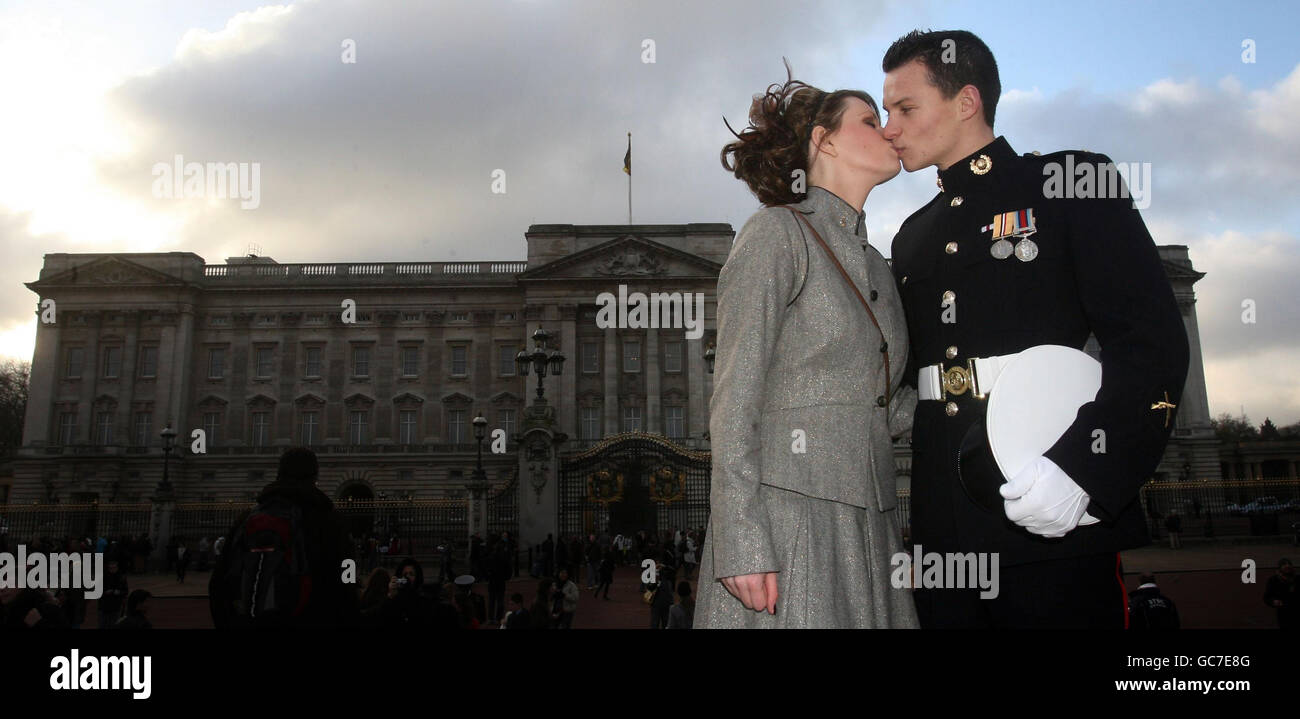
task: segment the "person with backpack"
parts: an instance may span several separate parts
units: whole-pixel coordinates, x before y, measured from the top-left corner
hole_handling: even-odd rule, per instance
[[[276,480],[263,488],[253,509],[243,514],[227,535],[222,556],[213,570],[209,586],[210,608],[215,628],[240,627],[305,626],[320,627],[359,625],[358,595],[355,589],[342,582],[342,561],[350,555],[346,525],[330,499],[316,487],[319,469],[315,452],[303,446],[286,450],[280,457]]]
[[[1156,629],[1180,629],[1180,621],[1175,603],[1161,593],[1152,574],[1142,574],[1139,579],[1140,585],[1138,589],[1130,593],[1130,628],[1135,630]]]

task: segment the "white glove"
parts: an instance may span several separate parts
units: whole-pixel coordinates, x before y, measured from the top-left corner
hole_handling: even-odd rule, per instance
[[[1077,527],[1098,523],[1097,519],[1085,512],[1091,497],[1048,457],[1040,456],[999,489],[1004,499],[1004,510],[1008,519],[1032,533],[1051,538],[1062,537]]]

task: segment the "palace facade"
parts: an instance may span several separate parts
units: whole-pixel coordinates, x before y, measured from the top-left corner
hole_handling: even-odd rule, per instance
[[[698,460],[706,450],[712,375],[704,354],[715,336],[716,280],[735,234],[729,224],[670,225],[532,225],[525,234],[527,261],[285,264],[254,255],[211,265],[193,253],[48,254],[38,279],[27,284],[52,315],[38,325],[23,443],[6,492],[11,503],[145,502],[155,495],[165,466],[160,431],[168,426],[178,434],[166,465],[177,502],[248,501],[275,473],[277,455],[287,446],[310,445],[321,460],[320,488],[332,497],[435,499],[465,497],[478,455],[472,420],[480,414],[488,421],[482,461],[491,492],[518,492],[525,537],[543,537],[562,507],[564,456],[583,456],[618,434],[645,438]],[[1219,477],[1219,455],[1210,425],[1192,285],[1204,275],[1192,268],[1185,246],[1159,247],[1191,340],[1192,363],[1174,434],[1156,478]],[[617,294],[624,292],[703,293],[702,333],[691,332],[676,312],[653,327],[602,328],[596,323],[601,293]],[[532,411],[539,378],[522,376],[515,355],[534,349],[533,333],[541,327],[551,334],[548,348],[566,355],[560,374],[543,378],[546,412]],[[904,443],[895,449],[902,487],[907,487],[910,453]],[[545,428],[551,447],[527,445],[537,428]]]

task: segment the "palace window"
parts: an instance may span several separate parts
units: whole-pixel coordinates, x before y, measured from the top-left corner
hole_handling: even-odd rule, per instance
[[[156,377],[158,361],[158,347],[153,345],[142,345],[139,349],[139,376],[143,378],[149,378]]]
[[[664,346],[665,356],[665,364],[664,368],[665,372],[677,373],[681,371],[682,342],[666,342]]]
[[[81,378],[83,370],[85,351],[83,347],[71,347],[67,349],[65,367],[65,378],[72,379]]]
[[[251,442],[252,446],[262,447],[267,445],[269,441],[270,412],[266,411],[256,411],[252,413],[252,433]]]
[[[624,371],[632,373],[640,372],[641,350],[641,344],[639,340],[628,340],[623,343],[624,355]]]
[[[146,447],[150,445],[153,437],[152,430],[152,413],[148,411],[136,412],[134,427],[134,446],[141,447]]]
[[[684,415],[684,408],[681,406],[668,406],[664,408],[665,412],[665,427],[667,436],[676,439],[680,439],[686,437]]]
[[[417,434],[417,410],[403,410],[399,411],[399,443],[407,445],[415,443]]]
[[[103,371],[102,376],[105,378],[116,378],[120,376],[121,364],[121,347],[105,347],[103,353]]]
[[[319,377],[321,372],[321,347],[309,347],[305,349],[305,359],[304,376],[309,377]]]
[[[368,412],[365,410],[352,410],[349,414],[349,438],[350,444],[357,445],[365,444],[367,439],[368,417]]]
[[[317,443],[319,436],[319,411],[305,411],[301,413],[300,432],[300,441],[302,445],[309,446]]]
[[[222,379],[224,376],[225,354],[225,348],[210,348],[208,354],[208,375],[209,379]]]

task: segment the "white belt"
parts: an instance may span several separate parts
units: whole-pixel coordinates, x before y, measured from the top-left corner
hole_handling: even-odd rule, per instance
[[[1000,373],[1019,353],[985,358],[970,358],[964,366],[958,365],[944,369],[941,364],[930,365],[919,369],[917,386],[920,400],[947,400],[949,395],[960,395],[970,390],[975,398],[984,399],[995,383]]]

